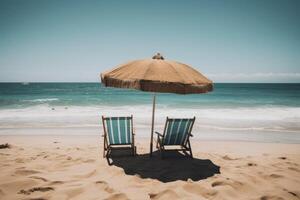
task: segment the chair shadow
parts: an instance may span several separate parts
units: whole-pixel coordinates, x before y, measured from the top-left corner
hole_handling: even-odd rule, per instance
[[[130,152],[126,155],[125,151],[119,151],[115,150],[117,151],[112,151],[110,158],[108,161],[110,165],[114,165],[124,169],[125,174],[130,175],[137,175],[142,178],[147,178],[156,179],[164,183],[169,182],[180,180],[186,181],[190,179],[194,181],[198,181],[212,176],[220,173],[220,167],[214,164],[211,160],[207,159],[190,158],[176,151],[167,152],[162,160],[158,151],[154,152],[153,151],[153,155],[150,159],[149,154],[143,154],[134,156],[130,156]]]

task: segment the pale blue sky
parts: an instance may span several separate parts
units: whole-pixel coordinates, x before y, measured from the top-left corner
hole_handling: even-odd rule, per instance
[[[250,0],[223,1],[219,0],[171,1],[148,1],[144,0],[128,1],[107,1],[25,0],[0,0],[0,81],[79,81],[94,82],[99,80],[98,76],[100,72],[130,60],[152,57],[153,53],[160,52],[168,59],[175,60],[189,64],[202,72],[215,82],[300,82],[300,1],[294,0]]]

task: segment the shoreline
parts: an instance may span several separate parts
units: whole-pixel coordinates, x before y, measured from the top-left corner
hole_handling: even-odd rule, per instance
[[[295,144],[300,144],[300,133],[296,132],[278,132],[256,131],[226,131],[202,130],[200,131],[193,131],[194,136],[191,140],[204,141],[226,141],[247,142],[270,143]],[[91,127],[63,128],[59,127],[55,128],[20,128],[4,129],[0,129],[0,137],[5,136],[36,136],[34,137],[43,136],[99,136],[99,137],[103,134],[103,130],[101,126],[97,127]],[[149,141],[150,135],[150,129],[146,128],[142,129],[140,128],[135,130],[136,138],[148,139]],[[161,128],[157,128],[156,130],[161,131]]]

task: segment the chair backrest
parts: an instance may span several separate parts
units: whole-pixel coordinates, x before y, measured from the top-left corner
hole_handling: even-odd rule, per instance
[[[132,144],[133,126],[133,118],[132,116],[130,117],[102,117],[103,123],[104,133],[108,139],[110,145],[115,145]]]
[[[165,127],[164,132],[164,142],[163,140],[164,145],[185,145],[190,134],[195,120],[195,116],[194,118],[181,118],[183,119],[177,118],[167,118]]]

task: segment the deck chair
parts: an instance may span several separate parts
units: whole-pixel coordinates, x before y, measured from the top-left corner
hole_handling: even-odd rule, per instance
[[[106,117],[102,116],[102,120],[104,132],[104,146],[103,157],[104,157],[108,158],[113,148],[119,149],[124,147],[128,147],[132,149],[132,155],[135,156],[136,150],[134,143],[133,122],[133,117],[132,115],[129,117]]]
[[[167,117],[165,125],[163,134],[159,133],[160,132],[155,132],[157,135],[157,141],[156,146],[159,150],[161,154],[161,157],[163,157],[163,153],[167,150],[165,147],[170,146],[178,146],[181,148],[174,149],[170,149],[172,150],[183,151],[186,155],[186,152],[189,152],[189,157],[193,158],[191,146],[190,141],[190,136],[194,136],[191,133],[195,120],[195,116],[194,118],[187,118],[183,119],[175,118],[169,118]]]

